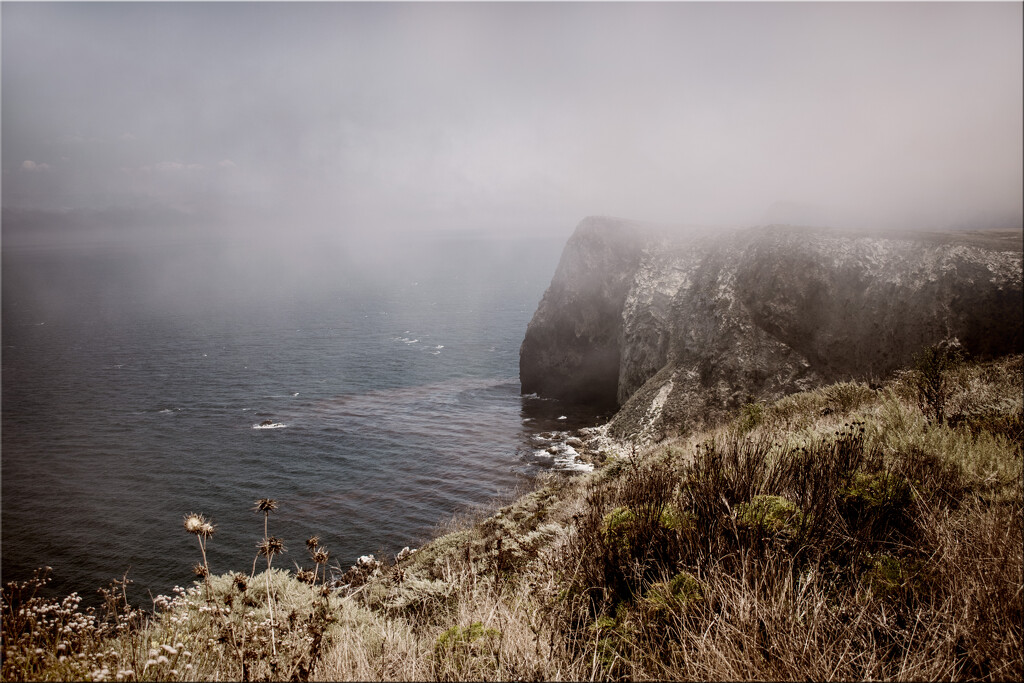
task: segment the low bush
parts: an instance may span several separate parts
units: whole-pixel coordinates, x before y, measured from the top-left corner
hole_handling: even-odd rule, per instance
[[[954,340],[926,347],[914,357],[913,383],[917,391],[918,404],[928,419],[942,425],[945,419],[946,405],[950,392],[949,373],[963,362],[964,355],[959,343]]]

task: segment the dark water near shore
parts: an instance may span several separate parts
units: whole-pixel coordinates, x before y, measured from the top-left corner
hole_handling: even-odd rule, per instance
[[[437,238],[373,261],[331,246],[301,252],[267,248],[239,252],[229,247],[81,247],[3,250],[2,565],[4,582],[24,578],[37,566],[53,566],[57,592],[80,591],[86,598],[127,569],[136,601],[192,581],[190,566],[200,560],[194,539],[181,530],[182,515],[203,512],[219,526],[208,550],[214,572],[251,569],[263,518],[251,509],[256,498],[271,497],[280,501],[269,527],[288,546],[282,565],[309,564],[303,540],[316,533],[342,568],[367,552],[392,552],[421,542],[446,517],[525,487],[540,470],[563,466],[538,452],[536,432],[595,424],[598,417],[556,403],[519,396],[518,351],[525,328],[555,268],[562,243]],[[253,428],[268,419],[275,428]]]

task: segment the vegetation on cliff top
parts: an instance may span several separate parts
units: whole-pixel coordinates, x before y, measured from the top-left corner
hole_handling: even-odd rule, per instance
[[[351,582],[348,594],[325,589],[320,573],[297,574],[268,566],[262,574],[208,576],[204,557],[195,586],[156,598],[151,610],[134,609],[113,589],[99,613],[80,612],[76,595],[59,602],[41,597],[43,577],[3,589],[3,679],[167,680],[790,679],[1024,679],[1024,595],[1024,535],[1022,358],[1018,355],[987,363],[960,363],[950,356],[923,358],[918,366],[875,390],[861,383],[840,383],[766,404],[749,404],[730,422],[704,432],[663,442],[628,458],[609,458],[592,476],[543,478],[536,490],[491,514],[463,520],[415,554]],[[213,532],[199,535],[203,551]]]

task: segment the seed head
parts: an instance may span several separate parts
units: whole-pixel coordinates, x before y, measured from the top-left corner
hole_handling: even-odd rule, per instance
[[[267,498],[257,500],[253,509],[266,513],[276,510],[278,506],[276,500]]]
[[[205,538],[211,537],[215,532],[216,526],[209,522],[203,524],[201,529],[199,533]]]
[[[240,592],[244,592],[247,588],[247,577],[241,574],[233,574],[233,583],[236,589]]]
[[[312,584],[314,580],[315,575],[313,571],[307,570],[299,570],[296,574],[296,578],[300,581],[308,584]]]
[[[286,550],[281,539],[272,536],[268,538],[264,538],[257,546],[259,553],[267,557],[272,557],[272,556],[284,553]]]
[[[204,526],[211,526],[207,521],[203,515],[195,513],[190,513],[184,517],[183,526],[187,532],[196,535],[201,535],[203,532]]]
[[[310,552],[314,552],[319,544],[320,540],[318,536],[315,535],[306,540],[306,545]]]
[[[208,575],[208,571],[203,564],[197,564],[193,566],[193,573],[199,578],[204,578]]]
[[[327,564],[329,557],[329,553],[328,549],[317,547],[313,553],[313,559],[315,563],[320,564]]]

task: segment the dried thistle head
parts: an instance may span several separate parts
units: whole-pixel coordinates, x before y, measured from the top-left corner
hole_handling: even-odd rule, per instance
[[[199,578],[202,579],[208,576],[208,571],[205,565],[201,564],[197,564],[192,567],[194,575]]]
[[[264,498],[256,501],[255,506],[253,509],[267,514],[277,509],[278,505],[276,500],[268,498]]]
[[[233,574],[233,584],[236,589],[240,592],[244,592],[247,588],[247,578],[244,574]]]
[[[313,552],[312,556],[315,563],[320,564],[326,564],[329,559],[329,551],[324,548],[317,547]]]
[[[268,538],[264,538],[257,546],[260,554],[269,557],[284,553],[286,550],[281,539],[272,536]]]
[[[299,570],[296,574],[296,578],[300,581],[308,584],[312,584],[314,580],[315,575],[313,571],[307,570]]]
[[[318,546],[320,541],[319,537],[315,535],[306,540],[306,545],[310,552],[314,552]]]
[[[203,515],[195,513],[190,513],[184,516],[183,522],[183,526],[187,532],[196,535],[202,535],[204,526],[210,525]]]
[[[215,534],[216,526],[209,522],[204,522],[198,534],[205,538],[208,538]]]

